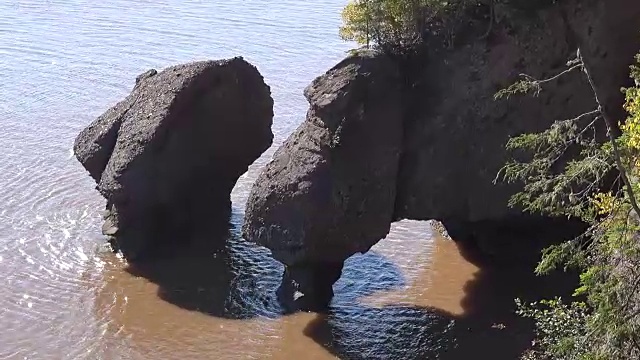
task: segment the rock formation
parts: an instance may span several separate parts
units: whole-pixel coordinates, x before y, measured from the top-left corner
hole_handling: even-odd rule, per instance
[[[518,186],[492,182],[510,155],[503,147],[510,137],[524,133],[541,131],[556,120],[569,119],[595,108],[593,94],[583,74],[575,72],[547,85],[538,97],[522,96],[494,102],[494,93],[513,82],[521,72],[540,78],[550,77],[566,69],[567,61],[575,58],[576,50],[580,48],[594,76],[602,85],[608,109],[621,109],[622,99],[620,88],[629,81],[629,67],[640,46],[637,31],[640,27],[640,3],[631,7],[628,1],[618,0],[605,2],[588,0],[575,2],[569,1],[539,12],[535,19],[518,19],[518,23],[495,28],[491,39],[473,41],[453,50],[434,55],[422,66],[414,67],[412,76],[417,80],[411,93],[412,99],[405,120],[405,143],[398,183],[398,198],[396,204],[396,218],[425,219],[435,218],[452,222],[475,222],[502,221],[508,217],[521,217],[521,211],[505,205]],[[636,16],[618,16],[622,13],[635,12]],[[625,42],[612,41],[623,37]]]
[[[519,97],[506,101],[494,101],[494,94],[524,72],[541,79],[562,71],[580,47],[597,83],[600,98],[605,100],[605,110],[612,113],[621,108],[622,97],[618,89],[628,81],[628,67],[640,46],[640,1],[564,1],[515,24],[505,21],[496,23],[489,38],[471,37],[451,49],[432,50],[409,61],[368,54],[350,57],[313,82],[304,92],[311,106],[306,120],[275,155],[256,183],[249,198],[243,231],[246,238],[270,248],[277,259],[287,265],[280,294],[285,303],[290,303],[295,290],[315,298],[314,306],[326,306],[332,294],[329,283],[337,279],[345,259],[354,253],[365,251],[387,234],[390,222],[401,219],[439,219],[456,234],[459,230],[525,219],[520,210],[507,207],[508,200],[518,187],[493,183],[497,173],[510,156],[503,147],[510,136],[544,130],[555,120],[571,118],[595,108],[593,94],[583,75],[577,72],[547,85],[539,97]],[[610,39],[624,40],[623,44]]]
[[[186,241],[194,224],[200,222],[226,221],[230,212],[230,193],[238,178],[272,143],[271,127],[273,114],[273,104],[269,88],[256,68],[239,57],[228,60],[198,62],[170,67],[161,72],[150,70],[137,77],[135,87],[127,97],[98,118],[77,136],[74,146],[75,155],[97,183],[97,190],[108,200],[103,233],[109,236],[113,246],[121,251],[128,260],[135,260],[159,250]]]
[[[271,249],[275,258],[287,265],[283,283],[283,295],[298,291],[306,295],[297,302],[312,300],[309,307],[314,307],[314,302],[322,303],[333,296],[331,286],[340,276],[343,261],[356,252],[364,252],[388,233],[392,219],[399,159],[402,148],[402,106],[400,78],[395,65],[389,58],[366,55],[347,59],[314,81],[304,92],[311,106],[305,122],[285,143],[256,181],[246,209],[245,236]]]

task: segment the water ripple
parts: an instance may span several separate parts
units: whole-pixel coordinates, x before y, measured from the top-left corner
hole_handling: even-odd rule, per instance
[[[294,1],[238,0],[226,1],[180,0],[5,0],[0,3],[0,190],[0,330],[0,359],[109,359],[240,358],[245,359],[310,357],[332,358],[332,352],[366,355],[387,354],[389,358],[404,358],[419,345],[433,350],[448,330],[444,317],[415,307],[398,305],[404,298],[399,295],[424,275],[433,244],[423,223],[402,222],[394,225],[393,235],[366,254],[352,257],[346,265],[329,318],[314,323],[308,313],[284,317],[274,295],[283,269],[265,250],[240,239],[239,231],[245,199],[261,167],[271,158],[274,150],[303,120],[308,106],[301,91],[312,79],[336,63],[351,46],[338,39],[339,12],[347,0]],[[129,92],[137,75],[150,68],[163,68],[174,63],[242,55],[260,69],[270,87],[275,101],[274,144],[241,178],[233,192],[234,214],[228,249],[157,265],[145,273],[134,274],[122,260],[101,251],[100,211],[104,205],[91,179],[69,153],[74,139],[79,130]],[[308,323],[316,330],[329,329],[330,340],[323,342],[304,335],[300,326]],[[416,337],[402,336],[408,326],[419,331]],[[337,339],[344,349],[332,349],[328,344]]]

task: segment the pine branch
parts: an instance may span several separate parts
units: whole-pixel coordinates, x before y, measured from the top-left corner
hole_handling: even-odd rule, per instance
[[[578,57],[580,64],[574,66],[582,66],[584,72],[588,80],[594,95],[599,110],[603,118],[604,118],[607,129],[607,134],[612,145],[616,165],[624,182],[626,191],[632,206],[637,215],[640,216],[640,208],[637,202],[632,185],[628,177],[626,169],[622,163],[620,150],[613,132],[616,126],[614,122],[609,117],[605,112],[597,93],[596,87],[589,70],[582,57],[580,49],[578,49]]]

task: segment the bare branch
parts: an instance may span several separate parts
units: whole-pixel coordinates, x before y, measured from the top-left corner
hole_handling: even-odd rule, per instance
[[[551,77],[541,80],[524,73],[518,74],[522,79],[499,91],[494,95],[494,99],[499,99],[506,96],[508,98],[512,95],[519,93],[526,93],[533,91],[534,96],[538,96],[542,89],[542,85],[555,80],[575,70],[582,69],[584,63],[573,61],[568,62],[571,66],[571,67]]]
[[[489,11],[489,25],[487,30],[486,33],[481,36],[480,39],[486,39],[491,33],[493,28],[495,16],[495,0],[490,0]]]
[[[537,83],[540,85],[553,81],[577,69],[581,69],[583,67],[583,63],[579,63],[576,65],[574,65],[558,74],[549,78],[541,80],[537,80]]]

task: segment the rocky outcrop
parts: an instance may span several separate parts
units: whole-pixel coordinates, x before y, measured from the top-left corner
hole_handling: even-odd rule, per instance
[[[574,58],[579,46],[595,78],[603,88],[603,97],[609,109],[621,109],[622,99],[620,88],[629,82],[629,67],[640,46],[640,39],[637,35],[640,24],[640,3],[631,6],[627,0],[604,1],[564,1],[562,6],[555,6],[538,12],[535,18],[523,19],[515,18],[495,28],[491,39],[472,41],[455,49],[430,56],[423,66],[413,67],[415,82],[405,120],[405,143],[398,183],[398,196],[396,204],[396,218],[425,219],[435,218],[453,223],[498,222],[521,216],[521,210],[507,207],[508,200],[519,186],[493,182],[499,170],[511,156],[503,147],[510,137],[524,133],[541,131],[557,120],[568,119],[596,108],[592,92],[583,74],[574,72],[546,85],[540,96],[518,96],[508,100],[494,101],[495,92],[514,81],[521,72],[540,78],[550,77],[566,69],[566,62]],[[635,16],[619,16],[621,12],[635,12]],[[626,40],[622,44],[612,39]]]
[[[320,305],[326,305],[331,291],[327,283],[338,277],[344,259],[357,252],[365,251],[386,235],[391,221],[403,219],[439,219],[454,230],[488,227],[492,224],[526,220],[520,210],[511,208],[506,204],[518,185],[494,184],[495,175],[510,157],[503,146],[510,137],[547,128],[554,120],[571,118],[595,108],[593,94],[584,76],[577,71],[549,84],[538,97],[519,97],[506,101],[494,101],[494,94],[524,73],[543,78],[561,72],[579,47],[595,78],[607,111],[620,110],[622,98],[618,89],[628,81],[628,67],[640,46],[640,5],[621,0],[605,1],[569,1],[541,10],[533,17],[499,20],[488,39],[471,34],[467,40],[451,49],[431,50],[415,58],[390,61],[387,56],[367,54],[350,57],[316,80],[305,92],[311,106],[307,119],[275,155],[254,186],[248,202],[244,230],[245,237],[271,249],[275,257],[286,265],[281,297],[287,302],[296,290],[306,294],[319,294]],[[625,40],[622,45],[609,39]]]
[[[306,120],[284,144],[256,181],[247,204],[244,231],[245,237],[271,249],[275,258],[287,265],[282,297],[292,296],[296,290],[305,295],[299,302],[309,298],[321,303],[332,297],[331,285],[339,278],[343,261],[356,252],[364,252],[388,233],[393,214],[399,158],[402,148],[402,105],[400,79],[394,63],[387,57],[370,54],[347,59],[314,81],[304,92],[311,106]]]
[[[271,127],[273,114],[273,104],[269,88],[256,68],[239,57],[230,60],[198,62],[170,67],[161,72],[150,70],[137,77],[135,86],[130,95],[103,114],[79,134],[73,147],[77,158],[97,183],[97,190],[108,200],[103,232],[111,238],[112,245],[123,252],[127,259],[134,260],[187,239],[195,222],[227,221],[230,210],[230,193],[238,178],[272,143]]]

